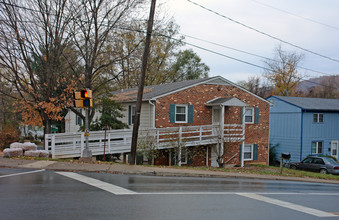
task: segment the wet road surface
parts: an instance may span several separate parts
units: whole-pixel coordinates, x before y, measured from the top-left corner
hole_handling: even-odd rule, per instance
[[[119,175],[100,173],[70,173],[39,170],[17,169],[8,169],[0,168],[0,189],[1,219],[209,219],[213,218],[230,219],[317,219],[321,218],[332,219],[339,219],[339,185],[301,182],[224,178],[203,178],[165,177],[126,175]]]

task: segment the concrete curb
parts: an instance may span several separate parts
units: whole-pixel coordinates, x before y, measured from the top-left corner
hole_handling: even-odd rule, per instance
[[[18,168],[41,169],[58,171],[81,172],[99,172],[117,174],[143,175],[154,176],[164,176],[187,177],[201,177],[224,178],[245,178],[250,179],[273,180],[293,181],[306,182],[318,183],[339,184],[339,180],[328,180],[309,178],[289,177],[283,176],[265,175],[241,173],[214,171],[205,170],[185,169],[184,168],[180,169],[164,167],[153,167],[119,164],[103,164],[67,162],[49,161],[42,160],[40,161],[17,159],[13,159],[0,157],[0,167],[7,168]]]

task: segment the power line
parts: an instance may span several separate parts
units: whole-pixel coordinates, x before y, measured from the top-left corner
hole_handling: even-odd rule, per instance
[[[211,53],[224,57],[252,66],[268,71],[275,72],[273,69],[268,68],[246,61],[236,58],[220,53],[203,47],[193,44],[189,43],[185,41],[181,40],[171,37],[161,34],[157,34],[157,35],[181,42],[185,44]],[[325,85],[303,78],[300,78],[304,81],[317,85],[330,88],[339,90],[339,88]]]
[[[339,30],[339,27],[338,27],[324,23],[317,21],[313,19],[308,18],[303,16],[298,15],[282,9],[280,9],[276,7],[254,0],[250,0],[258,4],[265,6],[269,8],[271,8],[284,13],[297,17],[301,19],[303,19],[314,23],[328,27],[334,29]]]
[[[256,54],[252,53],[242,50],[227,46],[221,44],[206,40],[199,38],[184,34],[181,33],[183,36],[197,40],[204,42],[210,43],[210,44],[214,45],[228,49],[232,50],[249,55],[264,59],[266,60],[275,61],[274,59],[266,57]],[[325,75],[332,76],[334,75],[332,74],[319,71],[304,67],[301,66],[297,66],[298,68],[313,72]]]
[[[4,2],[0,2],[0,3],[4,5],[13,7],[22,9],[31,11],[35,12],[39,12],[41,11],[30,8],[22,6],[21,6],[14,4]]]
[[[203,41],[219,46],[236,51],[246,54],[254,56],[268,60],[274,61],[273,59],[262,56],[252,53],[241,50],[223,45],[215,43],[210,41],[204,40],[192,36],[181,34],[184,36],[185,36],[202,41]],[[7,5],[13,7],[22,8],[20,9],[29,10],[35,12],[40,12],[40,11],[25,7],[13,4],[2,2],[1,2],[2,4]],[[298,66],[299,68],[313,72],[318,73],[325,75],[333,75],[331,74],[330,74],[318,71],[303,67],[299,66]],[[189,0],[188,1],[214,13],[216,13],[219,15],[218,13],[206,8],[205,7],[198,4]],[[32,23],[36,23],[36,21],[24,21],[22,22]],[[251,1],[254,1],[260,4],[261,3],[254,0]],[[221,16],[223,16],[222,14]]]
[[[274,73],[274,70],[255,64],[247,61],[232,57],[212,50],[193,44],[171,37],[161,34],[156,34],[159,36],[165,37],[174,40],[182,42],[187,45],[215,54],[224,57],[252,66],[268,71],[273,71]],[[269,58],[265,57],[252,53],[237,49],[223,45],[215,43],[210,41],[204,40],[194,37],[187,35],[182,34],[183,36],[187,36],[191,38],[203,41],[219,46],[230,49],[250,55],[270,60],[274,60]],[[36,12],[41,12],[39,11],[21,6],[16,5],[2,2],[0,2],[0,3],[13,7],[15,7]],[[201,7],[218,15],[226,18],[232,21],[234,20],[232,19],[231,19],[218,13],[206,8],[205,7],[198,4],[189,0],[186,0]],[[141,32],[142,33],[146,33],[145,31],[139,30],[134,30],[129,28],[119,27],[118,29]],[[334,75],[324,73],[322,72],[309,69],[302,67],[298,67],[300,68],[314,72],[315,72],[332,76]],[[322,85],[322,84],[305,79],[302,80],[318,85],[328,87],[330,86]],[[28,22],[36,24],[36,21],[22,21],[24,22]],[[239,22],[233,21],[240,24],[244,26],[244,25]],[[331,87],[331,88],[338,89],[338,88]],[[333,60],[338,62],[339,62],[339,61],[335,60]]]
[[[219,16],[229,20],[235,23],[254,31],[261,34],[269,37],[276,40],[302,50],[307,52],[324,58],[330,60],[337,62],[339,62],[339,60],[332,58],[310,50],[297,45],[281,39],[272,35],[266,33],[257,29],[242,23],[231,18],[221,14],[206,7],[194,2],[190,0],[186,0],[189,2],[206,10]]]
[[[264,70],[269,71],[276,72],[272,69],[271,69],[261,66],[236,58],[230,56],[214,51],[198,46],[193,44],[182,41],[183,42],[186,44],[199,49],[221,56],[237,61],[242,63],[256,67]],[[304,78],[300,78],[303,79],[303,80],[313,84],[322,86],[334,89],[339,89],[338,87],[333,87],[321,84]]]

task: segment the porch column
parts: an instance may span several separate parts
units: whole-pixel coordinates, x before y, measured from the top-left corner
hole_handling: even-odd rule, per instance
[[[179,127],[179,141],[178,156],[178,165],[180,168],[182,164],[181,160],[182,148],[182,127]]]
[[[245,117],[246,107],[242,107],[243,116],[242,114],[241,118],[242,116],[242,138],[241,153],[241,167],[244,167],[244,152],[245,136]]]
[[[223,156],[224,152],[224,131],[225,115],[225,106],[222,105],[221,107],[220,124],[220,136],[221,140],[220,147],[220,155]]]
[[[206,149],[206,167],[209,167],[209,147],[207,144]]]

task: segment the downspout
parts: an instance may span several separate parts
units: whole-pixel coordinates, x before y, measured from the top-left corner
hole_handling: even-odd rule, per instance
[[[155,128],[155,104],[152,102],[155,102],[155,100],[149,100],[149,103],[152,107],[153,105],[152,109],[153,113],[152,118],[152,125],[153,123],[152,128]]]
[[[303,115],[304,111],[305,110],[301,109],[301,128],[300,143],[300,162],[302,159],[303,145]]]

